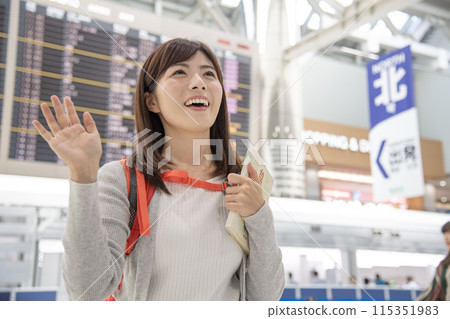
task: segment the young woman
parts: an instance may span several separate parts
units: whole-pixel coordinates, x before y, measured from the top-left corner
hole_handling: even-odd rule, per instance
[[[163,44],[149,56],[140,73],[136,89],[135,104],[136,132],[159,133],[167,138],[165,143],[156,144],[156,139],[146,144],[138,142],[129,161],[141,169],[147,183],[155,186],[156,190],[148,208],[151,227],[149,235],[140,237],[130,255],[124,255],[125,245],[130,232],[128,225],[130,219],[127,183],[124,169],[119,161],[106,164],[99,171],[99,162],[102,151],[99,134],[90,113],[83,113],[84,128],[80,122],[70,98],[64,98],[65,111],[58,97],[51,96],[56,119],[45,102],[41,106],[51,133],[35,120],[34,125],[53,150],[69,166],[70,178],[69,212],[63,242],[65,249],[62,267],[67,290],[73,300],[103,300],[112,294],[116,300],[278,300],[284,288],[284,274],[280,250],[276,245],[272,213],[268,204],[264,201],[255,170],[249,167],[250,178],[238,175],[241,166],[229,144],[228,114],[221,70],[212,51],[204,43],[182,39],[174,39]],[[162,180],[161,173],[171,170],[183,170],[192,178],[218,184],[228,181],[232,186],[226,189],[226,194]],[[250,254],[246,256],[224,227],[229,210],[237,211],[244,219],[249,236]],[[199,161],[194,145],[194,140],[201,141]],[[122,288],[118,288],[123,276]]]
[[[442,232],[444,236],[444,240],[447,247],[448,252],[446,257],[441,261],[437,268],[433,279],[431,283],[427,289],[425,289],[417,299],[419,301],[450,301],[450,222],[448,222],[442,226]]]

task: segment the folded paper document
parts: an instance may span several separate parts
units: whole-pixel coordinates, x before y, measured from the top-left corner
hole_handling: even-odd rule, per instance
[[[246,254],[248,255],[250,250],[249,247],[248,235],[243,218],[236,212],[230,211],[227,219],[225,227],[227,230],[236,241]],[[273,179],[265,165],[261,165],[256,161],[251,153],[248,151],[246,157],[243,163],[243,167],[240,175],[248,176],[247,166],[250,161],[253,167],[256,171],[258,175],[258,181],[262,188],[263,196],[264,200],[268,201],[272,189],[273,183]]]

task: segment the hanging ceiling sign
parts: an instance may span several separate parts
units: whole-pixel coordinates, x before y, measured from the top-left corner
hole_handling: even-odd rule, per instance
[[[418,124],[418,115],[414,97],[414,82],[412,68],[412,58],[409,45],[408,47],[395,51],[367,64],[369,91],[370,115],[370,130],[369,134],[371,171],[374,178],[373,191],[375,201],[379,202],[399,197],[415,197],[424,195],[424,183]]]

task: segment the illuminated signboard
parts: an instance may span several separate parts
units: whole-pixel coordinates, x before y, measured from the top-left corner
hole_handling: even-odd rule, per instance
[[[129,142],[134,134],[134,93],[140,65],[144,62],[148,55],[167,39],[176,36],[176,32],[172,31],[170,36],[161,32],[130,27],[135,24],[136,16],[126,12],[117,12],[117,6],[100,5],[86,2],[84,11],[82,2],[79,8],[63,1],[20,1],[19,15],[14,27],[18,28],[16,63],[7,160],[25,163],[60,163],[60,161],[41,137],[37,135],[32,123],[33,119],[45,123],[39,104],[43,102],[49,102],[51,94],[71,97],[77,109],[79,116],[85,111],[89,111],[95,120],[102,139],[103,153],[101,164],[127,156],[131,151]],[[246,55],[217,45],[212,47],[217,56],[223,72],[226,95],[229,108],[230,130],[234,139],[248,138],[252,59],[250,53]],[[246,151],[242,143],[237,143],[238,153],[243,156]],[[0,66],[5,65],[4,42],[0,48],[2,52]],[[113,20],[107,16],[117,14]],[[104,16],[105,21],[97,17]],[[90,14],[97,14],[94,19]]]

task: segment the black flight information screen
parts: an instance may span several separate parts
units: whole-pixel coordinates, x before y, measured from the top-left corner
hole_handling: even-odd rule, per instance
[[[134,92],[139,71],[139,65],[168,37],[116,23],[107,23],[95,20],[86,15],[50,6],[42,6],[31,1],[21,1],[18,28],[17,56],[10,139],[9,158],[24,161],[35,161],[57,163],[61,162],[47,144],[36,132],[32,124],[33,119],[46,123],[39,106],[41,102],[50,102],[50,95],[71,96],[80,117],[84,111],[89,111],[93,116],[101,136],[103,149],[101,164],[127,156],[131,153],[130,142],[134,134]],[[250,94],[251,58],[231,51],[214,49],[222,68],[229,111],[232,138],[239,140],[248,137]],[[1,2],[0,61],[0,72],[4,72],[5,31],[7,15],[7,2]],[[238,151],[241,156],[245,154],[245,147],[238,142]]]
[[[7,46],[8,35],[9,23],[9,1],[4,0],[0,0],[0,129],[2,125],[2,118],[4,99],[5,73],[6,64]],[[0,133],[1,134],[1,128]],[[1,141],[1,135],[0,139]]]

